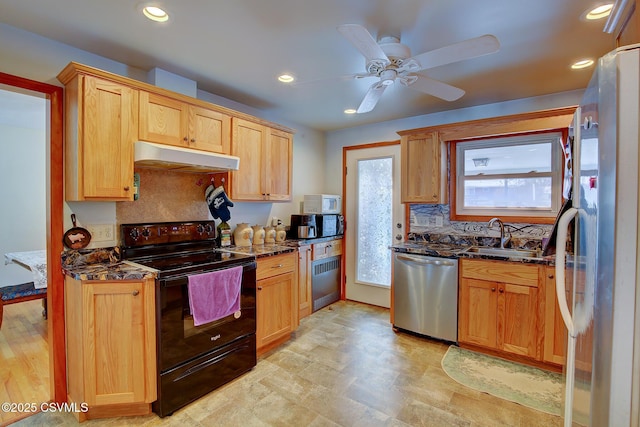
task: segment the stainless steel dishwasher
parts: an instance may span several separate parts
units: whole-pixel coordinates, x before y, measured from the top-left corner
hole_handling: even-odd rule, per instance
[[[394,327],[439,339],[452,342],[457,342],[458,291],[458,259],[453,259],[394,252],[393,290],[394,304]]]

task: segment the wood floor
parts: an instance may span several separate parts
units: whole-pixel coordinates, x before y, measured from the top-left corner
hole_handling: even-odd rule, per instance
[[[266,426],[534,426],[560,426],[560,418],[549,415],[466,388],[449,378],[441,369],[441,359],[448,348],[446,344],[393,331],[388,321],[388,310],[351,302],[338,302],[305,318],[291,341],[261,358],[254,369],[240,378],[163,419],[153,416],[86,421],[83,426]],[[42,426],[75,424],[75,419],[69,414],[42,413],[18,422],[13,426]]]
[[[49,384],[49,364],[47,334],[47,322],[42,315],[42,299],[8,305],[4,307],[3,322],[0,331],[0,402],[25,403],[39,403],[48,401],[50,393]],[[24,415],[20,413],[0,411],[0,426]]]

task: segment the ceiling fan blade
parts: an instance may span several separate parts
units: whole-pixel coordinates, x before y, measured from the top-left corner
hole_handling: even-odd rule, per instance
[[[465,91],[456,87],[447,84],[421,75],[416,75],[417,78],[414,82],[407,85],[409,87],[442,99],[449,101],[455,101],[464,95]]]
[[[378,77],[369,73],[354,73],[356,74],[351,74],[336,76],[313,80],[299,81],[295,81],[290,86],[297,87],[306,86],[320,84],[324,84],[328,82],[339,81],[345,81],[356,80],[365,78]]]
[[[370,86],[368,91],[357,110],[357,114],[369,112],[374,109],[374,108],[385,90],[387,86],[380,83],[381,82],[377,82]]]
[[[338,31],[346,38],[364,55],[368,62],[375,59],[386,61],[386,64],[390,62],[387,56],[365,27],[357,24],[344,24],[337,27]]]
[[[492,35],[485,35],[476,38],[470,39],[417,55],[409,59],[405,60],[406,66],[400,67],[399,71],[406,71],[413,72],[436,67],[463,60],[477,57],[497,52],[500,46],[498,39]]]

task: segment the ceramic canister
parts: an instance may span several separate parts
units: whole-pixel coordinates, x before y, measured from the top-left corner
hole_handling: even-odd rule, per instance
[[[276,239],[276,228],[272,226],[268,226],[266,227],[265,228],[265,243],[275,243]]]
[[[278,242],[284,242],[286,239],[286,233],[285,226],[283,225],[278,225],[276,229],[276,234],[275,241]]]
[[[257,224],[252,227],[253,229],[253,237],[252,241],[253,245],[260,245],[265,243],[265,230],[262,225],[258,225]]]
[[[234,231],[234,244],[237,246],[252,246],[253,230],[247,223],[239,223],[236,227]]]

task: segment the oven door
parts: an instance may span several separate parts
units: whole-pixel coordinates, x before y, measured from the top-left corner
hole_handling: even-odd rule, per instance
[[[157,281],[156,303],[157,307],[156,313],[158,326],[157,330],[158,364],[160,373],[164,372],[198,357],[215,349],[252,334],[256,332],[256,265],[255,261],[243,264],[240,316],[236,318],[236,313],[209,323],[198,326],[194,325],[193,317],[190,312],[188,289],[188,275],[164,278]]]

